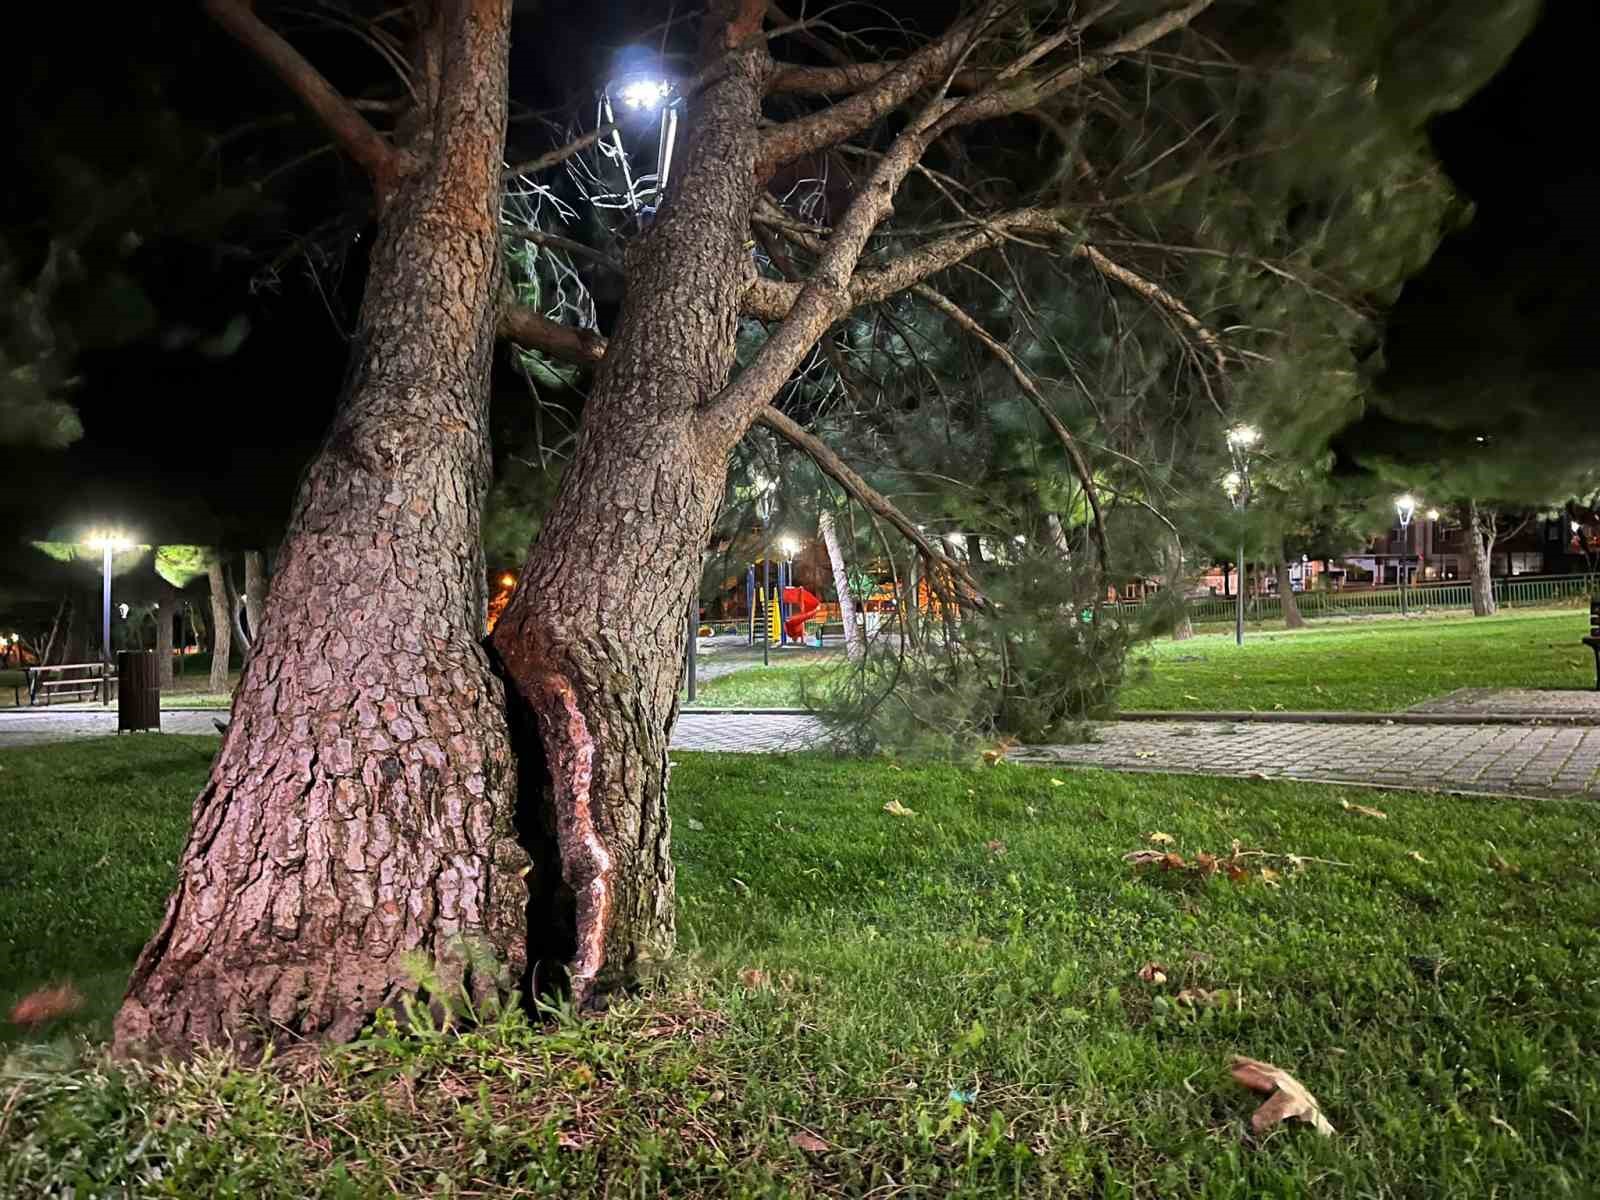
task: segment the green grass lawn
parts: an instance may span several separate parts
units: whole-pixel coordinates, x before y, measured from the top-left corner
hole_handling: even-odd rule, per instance
[[[1600,830],[1592,804],[1432,797],[1286,784],[1002,768],[915,767],[831,758],[681,755],[673,778],[681,960],[656,990],[593,1021],[499,1021],[463,1037],[386,1028],[327,1058],[244,1072],[221,1061],[127,1074],[66,1043],[15,1044],[0,1073],[0,1195],[35,1195],[69,1182],[79,1195],[325,1197],[484,1195],[1033,1195],[1205,1197],[1586,1196],[1600,1174],[1600,880]],[[1,752],[0,1001],[42,982],[71,977],[91,994],[79,1031],[100,1032],[127,965],[155,920],[215,739],[165,737]],[[1234,1053],[1285,1067],[1320,1100],[1337,1136],[1289,1126],[1253,1139],[1247,1122],[1259,1099],[1226,1077]],[[1248,881],[1133,868],[1122,859],[1160,831],[1187,857],[1232,846],[1345,864],[1253,858]],[[1386,811],[1386,820],[1340,808],[1341,797]],[[1166,983],[1139,978],[1158,962]],[[915,815],[884,813],[893,798]]]
[[[1335,628],[1312,627],[1301,631],[1248,635],[1243,648],[1234,645],[1231,634],[1200,636],[1180,643],[1166,639],[1135,650],[1120,704],[1127,709],[1239,710],[1316,710],[1394,711],[1463,687],[1593,688],[1594,656],[1580,641],[1586,630],[1585,612],[1571,609],[1477,619],[1378,620]]]
[[[1463,687],[1593,688],[1594,656],[1579,640],[1588,631],[1583,610],[1567,609],[1484,618],[1375,619],[1336,626],[1317,625],[1298,631],[1250,632],[1242,649],[1234,644],[1232,632],[1202,634],[1182,642],[1164,639],[1137,647],[1128,661],[1128,681],[1119,700],[1124,709],[1394,711]],[[748,668],[700,685],[698,700],[702,706],[796,706],[802,678],[820,681],[837,664],[777,663],[770,667]]]

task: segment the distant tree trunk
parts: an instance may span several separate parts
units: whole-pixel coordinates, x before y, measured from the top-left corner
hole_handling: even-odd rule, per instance
[[[209,690],[213,693],[227,693],[229,670],[231,654],[232,606],[225,568],[220,554],[213,554],[207,569],[211,601],[211,630],[212,634]]]
[[[265,608],[267,580],[263,554],[255,549],[244,553],[244,604],[248,635],[252,643],[260,637]]]
[[[173,632],[177,603],[176,592],[161,597],[154,610],[156,628],[155,647],[158,687],[171,688],[173,684]]]
[[[349,1039],[382,1007],[418,990],[414,961],[430,963],[442,989],[485,1001],[522,971],[526,950],[526,857],[513,829],[515,773],[502,689],[483,650],[485,579],[479,520],[491,473],[488,403],[500,270],[498,194],[503,161],[510,10],[509,0],[448,0],[420,34],[417,112],[403,128],[403,153],[376,181],[382,202],[346,381],[332,429],[302,481],[265,603],[256,649],[235,696],[228,731],[201,796],[164,920],[138,961],[115,1030],[120,1051],[227,1042],[250,1053],[265,1040]],[[670,557],[672,607],[651,613],[682,641],[689,574],[698,570],[698,553]],[[590,598],[618,592],[619,557],[608,553],[592,565]],[[678,654],[660,666],[668,694],[676,691]],[[249,22],[248,9],[214,4],[235,21]]]
[[[82,663],[90,660],[90,648],[93,643],[93,632],[91,627],[94,613],[99,609],[99,598],[80,594],[69,605],[65,630],[65,642],[61,663]]]
[[[854,600],[850,592],[848,572],[832,514],[824,508],[819,514],[818,526],[828,553],[845,632],[845,642],[848,658],[853,662],[861,661],[865,653],[864,632],[858,624]]]
[[[1285,559],[1280,559],[1276,567],[1277,582],[1285,625],[1289,629],[1296,629],[1304,627],[1305,621],[1300,611],[1293,587],[1289,564]]]
[[[1471,557],[1470,587],[1474,617],[1493,616],[1497,610],[1492,578],[1492,555],[1497,532],[1497,518],[1493,513],[1483,514],[1474,500],[1466,503],[1466,524]]]
[[[1184,559],[1181,543],[1175,534],[1164,545],[1164,582],[1166,587],[1173,591],[1179,614],[1173,630],[1173,640],[1178,641],[1187,640],[1195,635],[1186,602],[1186,581]]]
[[[64,643],[66,639],[65,631],[70,624],[72,609],[72,601],[70,593],[64,595],[60,601],[47,638],[37,660],[37,665],[43,666],[52,665],[52,657],[57,648],[58,638]]]

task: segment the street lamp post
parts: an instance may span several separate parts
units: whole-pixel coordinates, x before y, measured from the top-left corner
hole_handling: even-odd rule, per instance
[[[132,543],[119,533],[97,533],[87,538],[87,544],[102,551],[102,703],[109,702],[109,679],[111,664],[111,640],[110,636],[112,559],[114,552],[129,547]]]
[[[1250,498],[1249,459],[1250,448],[1259,441],[1259,432],[1252,426],[1240,424],[1228,429],[1226,440],[1233,464],[1233,470],[1223,477],[1222,485],[1235,511],[1241,514],[1246,511]],[[1242,646],[1244,638],[1244,563],[1245,547],[1243,533],[1241,528],[1239,551],[1235,566],[1236,584],[1236,645]]]
[[[1395,509],[1400,523],[1402,548],[1398,560],[1400,593],[1402,616],[1408,615],[1407,592],[1406,588],[1409,552],[1409,526],[1417,506],[1415,498],[1408,493],[1395,498]]]

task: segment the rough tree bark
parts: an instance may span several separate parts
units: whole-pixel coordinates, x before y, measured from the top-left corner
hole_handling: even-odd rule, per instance
[[[231,592],[225,577],[226,570],[219,552],[211,556],[207,571],[210,589],[211,629],[212,633],[209,690],[214,693],[228,692],[229,669],[232,649],[232,624],[233,618]]]
[[[860,662],[865,653],[864,630],[858,625],[854,600],[849,588],[849,576],[832,514],[825,507],[818,515],[818,526],[828,554],[844,627],[847,656],[851,662]]]
[[[1279,558],[1276,567],[1277,583],[1285,626],[1289,629],[1296,629],[1304,627],[1305,621],[1299,609],[1297,598],[1294,592],[1288,558]]]
[[[525,858],[513,831],[514,770],[500,687],[481,648],[484,578],[478,520],[490,470],[486,409],[499,269],[496,199],[504,136],[509,0],[441,0],[423,33],[417,75],[421,98],[400,150],[363,139],[353,110],[330,124],[372,161],[381,211],[345,387],[333,427],[303,480],[265,606],[260,640],[238,690],[227,734],[199,799],[164,920],[138,961],[115,1029],[118,1049],[186,1051],[198,1043],[228,1043],[248,1053],[269,1041],[351,1037],[381,1005],[416,987],[404,961],[414,953],[436,962],[444,985],[482,994],[491,985],[464,950],[476,942],[519,971],[524,948]],[[267,61],[313,109],[329,103],[327,85],[240,0],[210,0],[212,15]]]
[[[673,872],[667,807],[668,741],[676,716],[686,605],[724,488],[726,456],[744,430],[708,422],[702,404],[721,390],[733,366],[740,298],[753,266],[744,245],[754,199],[760,105],[770,61],[759,41],[727,54],[759,30],[763,4],[723,0],[708,25],[707,59],[724,55],[722,73],[701,93],[682,169],[654,224],[627,247],[629,283],[618,325],[587,400],[579,446],[492,641],[518,696],[512,723],[530,737],[519,753],[542,751],[550,782],[523,772],[542,794],[528,799],[544,815],[536,830],[529,941],[541,985],[564,977],[577,1005],[592,1005],[646,972],[674,947]]]
[[[1494,513],[1483,514],[1475,500],[1466,502],[1466,529],[1471,560],[1470,589],[1474,617],[1492,616],[1497,612],[1497,603],[1494,595],[1492,576],[1492,554],[1497,535],[1497,519]]]

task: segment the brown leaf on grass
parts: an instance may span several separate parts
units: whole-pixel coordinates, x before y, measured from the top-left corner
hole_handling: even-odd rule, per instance
[[[1175,838],[1170,834],[1160,831],[1153,831],[1148,835],[1147,840],[1153,844],[1162,845],[1170,845],[1175,844]]]
[[[1165,852],[1154,850],[1135,850],[1123,855],[1123,861],[1128,862],[1136,866],[1149,865],[1164,863],[1168,856]]]
[[[1341,799],[1341,807],[1345,810],[1378,819],[1387,820],[1388,814],[1377,809],[1363,805],[1351,803],[1347,800]]]
[[[1162,856],[1162,865],[1165,870],[1180,870],[1185,869],[1188,865],[1181,855],[1173,852],[1168,852]]]
[[[1288,1072],[1272,1064],[1236,1055],[1230,1069],[1231,1076],[1241,1085],[1268,1096],[1251,1117],[1251,1128],[1258,1134],[1265,1132],[1284,1120],[1292,1118],[1306,1121],[1324,1136],[1331,1136],[1336,1130],[1322,1113],[1316,1099]]]
[[[790,1136],[789,1143],[793,1146],[805,1151],[817,1153],[825,1152],[830,1148],[828,1143],[819,1137],[807,1131],[800,1131]]]
[[[1007,847],[1005,842],[1000,839],[990,839],[985,845],[990,854],[997,858],[1006,856],[1007,851]]]
[[[85,999],[72,983],[68,983],[37,989],[18,1000],[9,1013],[9,1020],[14,1024],[33,1027],[40,1026],[76,1012],[84,1006]]]
[[[1180,990],[1174,997],[1175,1002],[1197,1008],[1210,1007],[1218,1003],[1223,997],[1223,992],[1191,987]]]
[[[1246,869],[1232,862],[1227,862],[1225,868],[1230,880],[1235,884],[1246,882],[1250,876],[1250,872]]]
[[[1262,867],[1260,871],[1260,876],[1263,882],[1268,885],[1274,887],[1280,886],[1282,877],[1281,873],[1271,868]]]
[[[1205,852],[1202,852],[1196,855],[1194,862],[1195,867],[1204,874],[1210,875],[1217,872],[1219,861],[1216,856]]]
[[[882,811],[894,816],[915,816],[916,812],[896,799],[891,799],[882,806]]]
[[[749,990],[763,990],[770,987],[770,978],[765,971],[755,968],[746,968],[740,972],[739,977],[741,984]]]
[[[1167,980],[1166,967],[1162,964],[1152,961],[1141,967],[1137,973],[1139,980],[1157,985],[1165,984]]]

